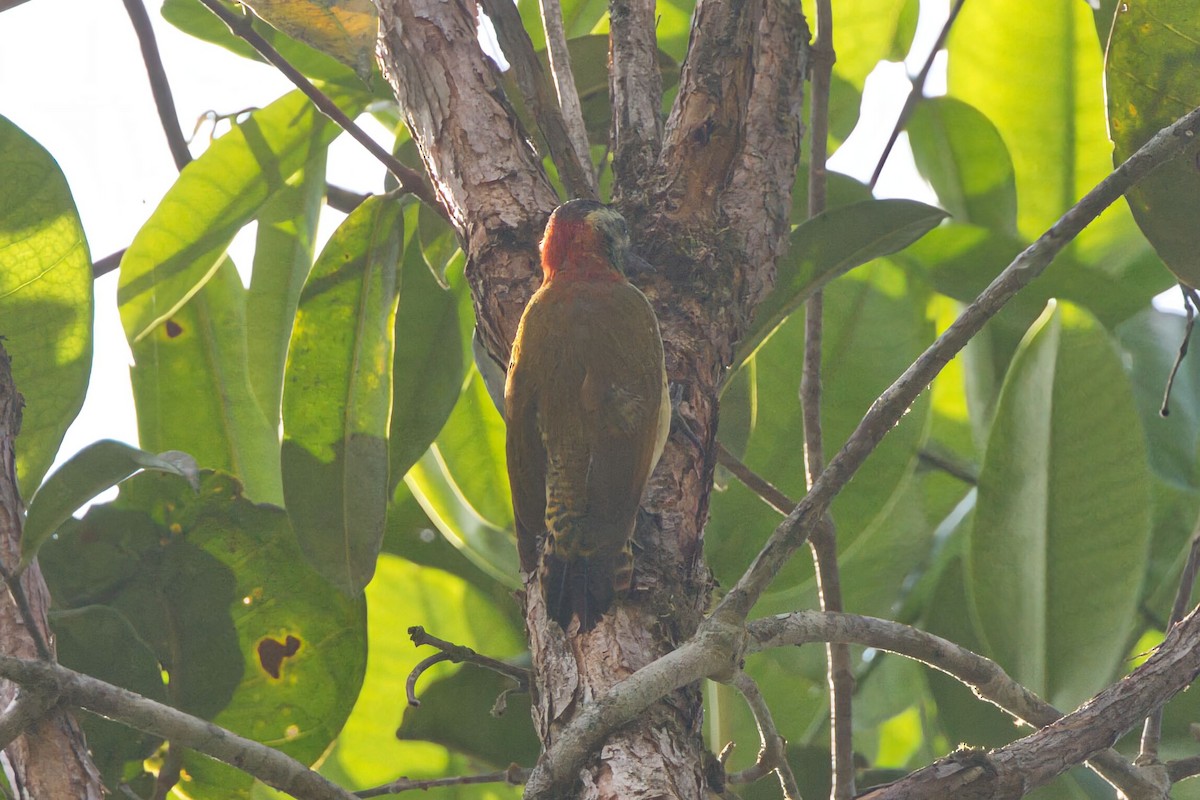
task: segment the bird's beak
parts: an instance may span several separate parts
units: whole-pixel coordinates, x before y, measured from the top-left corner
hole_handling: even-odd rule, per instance
[[[656,270],[651,264],[631,249],[626,252],[624,261],[624,265],[627,276],[634,276],[644,274],[652,273]]]

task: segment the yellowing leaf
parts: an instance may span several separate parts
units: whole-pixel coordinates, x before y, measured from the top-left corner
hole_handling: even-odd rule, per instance
[[[378,30],[377,10],[373,0],[244,0],[245,5],[271,25],[291,37],[327,53],[355,71],[364,80],[368,80],[372,70],[373,56]]]
[[[1119,4],[1107,52],[1106,77],[1109,127],[1115,145],[1114,160],[1119,163],[1127,158],[1159,130],[1200,103],[1200,19],[1196,16],[1194,4],[1183,0],[1134,0]],[[1162,260],[1181,281],[1193,287],[1200,287],[1200,272],[1194,255],[1200,245],[1200,228],[1197,224],[1195,197],[1200,190],[1200,175],[1196,167],[1200,144],[1195,144],[1134,187],[1127,195],[1135,220]]]

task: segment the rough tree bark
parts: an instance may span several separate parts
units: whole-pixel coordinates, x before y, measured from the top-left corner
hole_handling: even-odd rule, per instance
[[[3,737],[5,773],[20,797],[98,799],[102,796],[100,777],[89,756],[83,734],[71,713],[63,708],[39,709],[40,693],[0,680],[0,728],[9,730],[8,720],[22,715],[21,703],[32,704],[29,713],[41,717],[27,727],[21,725],[22,734],[9,742]],[[7,353],[0,344],[0,559],[10,570],[19,562],[23,507],[16,483],[14,441],[19,431],[23,401],[14,384]],[[15,602],[9,595],[0,605],[0,651],[6,655],[29,659],[39,658],[38,649]],[[53,650],[53,643],[47,621],[51,597],[35,562],[19,579],[42,640]]]
[[[631,224],[635,245],[659,270],[638,283],[658,311],[670,377],[680,401],[680,412],[705,449],[673,436],[653,478],[635,538],[634,590],[590,635],[567,638],[545,615],[535,576],[526,576],[526,618],[536,676],[534,721],[544,744],[606,689],[672,649],[693,633],[710,601],[712,582],[701,553],[713,473],[719,383],[755,305],[773,285],[776,261],[786,247],[792,185],[799,159],[800,113],[809,34],[798,5],[784,0],[699,0],[677,100],[665,124],[660,121],[661,93],[651,2],[612,0],[611,82],[614,113],[614,199]],[[490,351],[504,363],[524,304],[541,279],[536,246],[549,212],[560,202],[498,84],[494,64],[478,49],[474,4],[428,0],[385,0],[381,4],[380,58],[438,192],[461,234],[480,332]],[[583,772],[576,796],[591,798],[702,798],[708,786],[707,757],[700,733],[701,701],[695,685],[672,694],[612,737]]]

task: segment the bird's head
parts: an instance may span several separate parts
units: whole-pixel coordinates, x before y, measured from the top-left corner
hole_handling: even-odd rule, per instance
[[[627,273],[648,268],[647,263],[631,251],[627,222],[614,209],[594,201],[577,199],[559,206],[552,214],[547,224],[541,246],[542,264],[545,282],[557,278],[600,281],[623,281]]]

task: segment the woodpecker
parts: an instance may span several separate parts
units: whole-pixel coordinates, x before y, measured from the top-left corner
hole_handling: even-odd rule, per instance
[[[611,607],[617,593],[629,589],[632,577],[632,537],[640,502],[650,475],[662,453],[670,426],[670,407],[662,342],[656,317],[646,297],[626,279],[625,271],[649,266],[631,251],[627,224],[619,213],[595,201],[573,200],[558,207],[548,220],[541,246],[543,282],[524,310],[513,347],[505,386],[506,452],[522,570],[528,575],[538,568],[548,614],[567,632],[573,616],[579,619],[579,632],[588,632]]]

